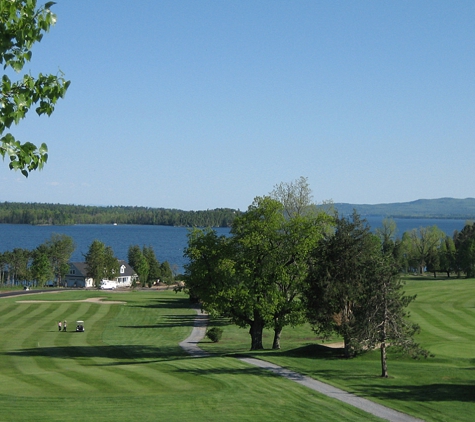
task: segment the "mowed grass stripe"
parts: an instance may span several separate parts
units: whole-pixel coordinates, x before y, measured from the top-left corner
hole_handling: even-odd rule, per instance
[[[445,325],[451,327],[455,326],[457,330],[466,334],[472,335],[474,331],[475,327],[475,315],[471,316],[463,312],[463,308],[450,306],[450,307],[445,304],[440,305],[442,306],[433,306],[432,309],[438,311]]]
[[[32,320],[36,315],[43,310],[35,304],[15,304],[13,309],[6,315],[1,319],[0,324],[0,330],[6,332],[15,330],[14,331],[18,332],[21,328]],[[11,341],[10,337],[6,337],[2,336],[3,340]]]
[[[450,340],[455,341],[466,338],[471,338],[475,339],[473,328],[473,319],[467,319],[463,313],[455,312],[448,312],[444,307],[437,304],[425,305],[423,308],[419,306],[415,306],[411,308],[412,320],[424,325],[425,330],[438,337],[443,337]]]
[[[39,338],[38,334],[44,327],[44,321],[37,317],[42,313],[38,313],[33,320],[37,323],[31,324],[28,329],[23,331],[21,338],[26,337],[21,344],[27,349],[41,341],[46,347],[32,348],[31,355],[22,360],[22,371],[35,376],[41,384],[41,379],[52,388],[63,390],[65,394],[73,394],[78,392],[86,386],[94,386],[85,389],[95,391],[99,389],[107,391],[113,391],[118,382],[125,381],[119,377],[101,374],[97,368],[87,371],[88,377],[73,370],[78,366],[78,362],[70,356],[83,356],[89,358],[94,355],[103,358],[103,347],[91,346],[84,333],[68,332],[59,332],[55,326],[48,331],[49,336],[53,337],[53,341],[49,343]],[[55,303],[52,307],[56,308],[52,313],[50,309],[51,305],[35,305],[41,308],[49,308],[42,314],[49,319],[54,315],[56,320],[65,315],[89,315],[91,323],[96,319],[105,321],[112,305],[101,305],[93,303],[84,303],[80,304],[74,303]],[[70,343],[76,343],[76,345],[71,350]],[[70,324],[70,330],[75,328],[75,324]],[[87,358],[87,364],[91,365],[91,361]],[[90,335],[89,338],[95,337]]]
[[[35,380],[39,378],[39,374],[46,374],[43,368],[39,367],[37,361],[39,348],[39,340],[41,333],[38,327],[40,324],[43,330],[46,328],[44,327],[51,324],[44,324],[51,319],[52,315],[58,312],[58,305],[48,304],[34,304],[30,305],[17,305],[25,309],[25,317],[16,321],[13,325],[16,334],[12,343],[9,348],[9,354],[21,357],[15,360],[17,369],[20,374],[34,376]],[[45,383],[53,384],[48,378]]]
[[[56,343],[67,358],[55,360],[57,371],[61,371],[72,378],[96,386],[96,390],[100,390],[104,393],[109,393],[115,391],[117,386],[128,380],[117,373],[112,373],[106,365],[114,360],[120,352],[102,342],[102,330],[104,325],[117,314],[117,305],[107,305],[92,303],[82,303],[69,313],[75,318],[85,321],[86,332],[73,332],[59,333]]]
[[[284,416],[286,421],[321,420],[376,420],[365,413],[322,396],[294,383],[250,367],[233,358],[206,358],[200,359],[185,357],[177,344],[191,332],[194,311],[183,308],[184,300],[174,294],[131,292],[123,295],[134,305],[101,305],[92,303],[70,304],[57,303],[58,310],[50,312],[70,312],[74,319],[85,319],[86,333],[58,333],[52,328],[40,341],[40,347],[17,350],[11,358],[21,361],[26,357],[37,359],[37,366],[44,371],[31,377],[30,388],[24,388],[24,394],[11,397],[5,389],[0,396],[1,419],[16,421],[29,420],[93,421],[128,420],[206,421],[218,420],[237,421],[273,421]],[[16,375],[22,382],[29,374],[21,373],[15,367]],[[86,298],[89,292],[73,292],[76,298]],[[34,333],[29,333],[24,343],[28,344],[34,341]],[[52,318],[49,314],[42,317],[45,327]],[[22,383],[17,381],[14,391],[18,392]],[[72,293],[66,292],[64,297],[69,299]],[[71,316],[65,315],[61,318],[71,320]]]
[[[5,341],[1,343],[1,348],[4,352],[3,361],[1,365],[3,370],[12,371],[17,365],[21,365],[15,369],[20,372],[29,371],[33,373],[39,372],[34,363],[34,359],[22,351],[27,343],[26,339],[31,333],[35,331],[34,325],[34,321],[41,320],[51,313],[54,306],[51,308],[48,306],[44,307],[36,305],[16,305],[22,312],[22,317],[15,318],[8,327],[8,329],[2,328],[0,335]],[[13,359],[12,356],[15,352],[22,356],[22,360]],[[36,344],[29,344],[29,346],[36,346]]]

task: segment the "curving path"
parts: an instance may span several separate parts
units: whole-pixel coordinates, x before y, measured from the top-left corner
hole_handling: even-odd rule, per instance
[[[274,373],[289,379],[313,390],[356,407],[373,415],[392,422],[423,422],[422,420],[394,410],[360,397],[319,381],[268,362],[259,359],[242,357],[238,359],[244,362],[270,371]],[[210,356],[210,354],[199,348],[197,345],[205,336],[208,319],[208,315],[196,309],[197,315],[191,335],[179,344],[185,350],[193,357],[201,357]]]
[[[196,345],[205,337],[208,320],[208,315],[200,310],[195,308],[197,315],[195,319],[194,326],[192,332],[189,337],[182,341],[179,345],[193,357],[199,357],[210,356],[210,354],[201,349]]]

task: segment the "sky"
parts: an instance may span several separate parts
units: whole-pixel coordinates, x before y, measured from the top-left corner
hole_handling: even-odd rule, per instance
[[[57,16],[57,23],[34,48],[32,59],[22,70],[31,74],[63,72],[71,84],[65,98],[58,102],[52,117],[37,117],[33,110],[10,132],[22,142],[47,143],[50,155],[44,170],[32,172],[28,178],[8,169],[8,159],[0,164],[0,201],[98,205],[124,205],[199,210],[219,208],[247,209],[255,197],[268,194],[277,184],[307,177],[316,203],[329,200],[357,204],[377,204],[447,197],[462,198],[475,196],[475,1],[426,1],[212,0],[58,0],[52,9]]]

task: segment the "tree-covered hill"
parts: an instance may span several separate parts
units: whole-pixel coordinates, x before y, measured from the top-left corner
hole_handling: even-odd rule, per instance
[[[186,211],[174,209],[125,206],[106,206],[108,207],[75,205],[32,203],[22,203],[2,202],[0,206],[0,223],[18,224],[51,225],[96,224],[128,224],[196,227],[229,227],[239,211],[227,208],[199,211]]]
[[[0,206],[0,223],[44,225],[101,224],[124,224],[157,225],[195,227],[230,227],[239,210],[224,208],[196,211],[186,211],[174,209],[127,206],[92,206],[57,204],[2,202]],[[475,198],[460,199],[448,198],[439,199],[422,199],[410,202],[400,203],[377,204],[376,205],[339,203],[332,204],[341,215],[350,215],[354,208],[362,216],[378,216],[398,218],[439,218],[475,220]]]
[[[460,219],[475,219],[475,198],[458,199],[452,198],[442,198],[438,199],[421,199],[409,202],[380,204],[371,205],[367,204],[359,204],[335,203],[334,206],[340,214],[347,215],[351,214],[354,208],[362,216],[380,216],[398,218],[437,218]]]

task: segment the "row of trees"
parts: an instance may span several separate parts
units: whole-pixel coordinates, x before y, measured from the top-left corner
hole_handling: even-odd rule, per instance
[[[436,226],[422,227],[404,233],[401,238],[395,238],[396,226],[393,220],[385,220],[382,227],[376,230],[382,241],[384,250],[392,253],[398,264],[400,271],[422,274],[426,271],[433,272],[435,277],[437,273],[445,273],[449,278],[453,273],[458,277],[464,275],[468,277],[475,277],[475,227],[473,223],[467,223],[460,232],[455,231],[452,237],[447,235]]]
[[[190,259],[185,268],[186,291],[211,315],[226,317],[241,327],[249,327],[251,350],[263,349],[262,338],[264,328],[272,329],[274,333],[273,348],[278,349],[283,328],[309,321],[316,332],[326,335],[334,331],[344,336],[346,356],[381,346],[382,375],[387,376],[386,345],[399,346],[417,355],[425,354],[411,338],[418,328],[407,322],[405,308],[413,298],[404,295],[394,255],[384,250],[383,243],[355,213],[350,219],[318,211],[311,205],[311,192],[305,177],[294,182],[279,184],[270,195],[256,198],[247,211],[235,219],[230,236],[220,236],[212,229],[195,229],[190,232],[185,255]]]
[[[97,224],[129,224],[195,227],[230,227],[238,211],[226,208],[198,211],[187,211],[172,209],[124,206],[110,206],[106,207],[56,204],[21,203],[2,202],[0,206],[0,223],[17,224],[50,225]]]
[[[138,280],[142,287],[150,286],[159,280],[169,284],[173,282],[173,273],[167,260],[160,264],[156,257],[155,253],[152,246],[144,246],[141,250],[138,245],[130,245],[128,252],[128,263],[138,275]],[[93,279],[96,287],[99,287],[102,280],[113,280],[118,276],[120,264],[118,258],[115,257],[111,247],[98,240],[94,240],[85,255],[85,259],[87,271],[87,276]]]
[[[53,234],[50,238],[33,250],[18,248],[0,254],[0,285],[18,285],[25,284],[43,287],[49,281],[53,280],[55,285],[61,286],[69,269],[69,262],[75,249],[75,245],[72,237],[62,234]],[[137,273],[142,286],[151,285],[158,280],[171,284],[174,278],[170,264],[166,261],[160,264],[151,246],[140,249],[137,245],[129,246],[128,262]],[[87,269],[87,276],[92,278],[98,288],[102,280],[106,279],[113,280],[119,273],[119,259],[114,255],[113,248],[98,240],[94,240],[84,256]]]
[[[0,254],[0,283],[4,285],[7,284],[19,284],[30,283],[32,279],[37,286],[44,286],[47,281],[54,280],[59,286],[69,270],[68,263],[76,246],[72,238],[63,234],[53,234],[51,238],[33,250],[18,248]]]

